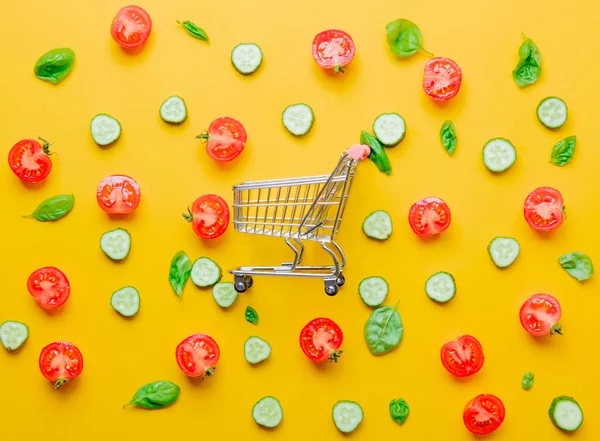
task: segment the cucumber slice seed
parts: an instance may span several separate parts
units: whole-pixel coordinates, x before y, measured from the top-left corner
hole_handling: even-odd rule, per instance
[[[194,262],[191,271],[191,278],[194,284],[200,287],[208,287],[214,285],[221,279],[222,271],[218,264],[209,258],[205,257],[201,257]]]
[[[238,72],[244,75],[249,75],[256,71],[261,64],[262,63],[263,55],[262,51],[259,46],[253,43],[245,43],[239,44],[232,50],[231,56],[231,60],[234,67]]]
[[[385,113],[378,116],[375,120],[373,126],[373,131],[376,137],[384,146],[391,147],[395,146],[403,140],[406,134],[406,124],[404,118],[400,115],[396,113]]]
[[[449,301],[455,296],[456,290],[455,278],[450,273],[442,271],[434,274],[427,279],[425,286],[426,294],[433,300],[440,303],[444,303]]]
[[[363,411],[360,405],[353,401],[338,401],[333,408],[333,417],[334,423],[338,430],[343,433],[349,433],[355,430],[359,426],[363,419],[364,415]]]
[[[268,342],[256,336],[252,336],[247,339],[244,345],[244,355],[246,359],[249,363],[254,364],[259,363],[267,359],[270,355],[271,351],[271,347]]]
[[[221,282],[215,284],[212,289],[212,293],[213,297],[218,305],[223,308],[228,308],[234,303],[238,296],[238,292],[236,291],[233,283],[229,282]]]
[[[123,260],[128,256],[131,246],[131,236],[128,231],[122,228],[119,228],[103,233],[100,240],[100,246],[103,252],[112,260]]]
[[[106,146],[118,140],[121,135],[122,128],[118,120],[107,114],[97,114],[92,120],[90,124],[90,129],[92,137],[96,143],[101,146]]]
[[[182,97],[176,96],[171,96],[164,101],[160,108],[160,115],[163,120],[168,123],[177,124],[184,122],[187,118],[187,108],[185,102]]]
[[[283,410],[278,400],[271,396],[266,396],[257,402],[252,409],[252,416],[254,420],[258,425],[269,428],[273,428],[279,425],[283,417]]]
[[[282,122],[286,129],[294,136],[302,136],[308,133],[312,128],[314,121],[314,114],[312,108],[305,104],[300,103],[291,105],[285,108],[282,114]]]
[[[493,263],[500,268],[504,268],[510,266],[518,258],[520,251],[520,245],[516,239],[509,237],[497,237],[492,240],[488,246],[488,252]]]
[[[14,351],[23,345],[28,338],[29,334],[29,329],[27,325],[21,322],[15,321],[6,321],[0,325],[0,340],[5,349],[9,351]]]
[[[389,286],[387,282],[384,278],[377,276],[372,276],[364,279],[360,282],[358,290],[361,298],[366,305],[373,307],[380,306],[384,301],[387,296],[389,290]]]
[[[386,240],[392,233],[392,221],[390,216],[385,210],[378,210],[367,216],[362,225],[363,231],[368,237],[379,240]]]
[[[577,401],[571,397],[565,396],[557,396],[552,402],[549,411],[549,415],[553,424],[560,429],[565,431],[572,432],[578,429],[583,422],[583,413],[581,408]]]
[[[553,129],[559,128],[565,124],[568,116],[568,109],[566,103],[561,99],[557,97],[546,97],[539,104],[536,111],[538,119],[542,124],[548,128]]]
[[[496,138],[488,141],[483,148],[483,161],[486,167],[491,171],[495,173],[503,172],[514,164],[517,156],[515,147],[508,140],[501,138]]]
[[[140,295],[136,288],[131,286],[127,286],[116,291],[112,294],[110,302],[112,307],[120,314],[123,316],[128,317],[134,316],[140,309]]]

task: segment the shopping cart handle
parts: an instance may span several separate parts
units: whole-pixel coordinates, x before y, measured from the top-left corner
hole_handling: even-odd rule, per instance
[[[370,155],[371,151],[370,147],[367,145],[359,144],[355,144],[346,151],[346,155],[347,154],[354,160],[358,161],[366,158]]]

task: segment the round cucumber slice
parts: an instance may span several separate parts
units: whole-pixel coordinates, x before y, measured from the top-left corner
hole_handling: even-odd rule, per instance
[[[238,296],[238,292],[236,291],[233,283],[229,282],[222,282],[214,284],[212,291],[213,297],[218,305],[223,308],[228,308],[234,303]]]
[[[128,256],[131,246],[131,236],[128,231],[122,228],[119,228],[103,233],[100,240],[100,246],[103,252],[112,260],[123,260]]]
[[[168,123],[175,124],[179,124],[183,122],[187,119],[187,108],[185,102],[182,97],[176,96],[171,96],[164,101],[160,108],[160,115],[163,120]]]
[[[302,136],[307,134],[312,128],[314,121],[314,114],[312,109],[309,105],[302,104],[294,104],[287,107],[282,114],[282,122],[286,129],[294,136]]]
[[[369,237],[378,240],[386,240],[392,233],[392,221],[390,216],[385,210],[378,210],[367,216],[362,225],[363,232]]]
[[[232,50],[231,56],[231,60],[234,67],[238,72],[244,75],[249,75],[256,71],[261,64],[262,63],[263,55],[262,51],[259,46],[253,43],[245,43],[239,44]]]
[[[497,237],[492,240],[488,246],[488,252],[492,261],[498,268],[503,268],[510,266],[517,258],[520,252],[520,245],[516,239],[508,237]]]
[[[122,128],[118,120],[107,114],[98,114],[91,120],[90,128],[92,137],[96,143],[101,146],[106,146],[118,140],[121,135]]]
[[[360,297],[367,306],[376,307],[382,304],[387,296],[389,290],[389,286],[387,282],[384,278],[377,276],[372,276],[366,278],[361,281],[358,288]]]
[[[343,433],[351,433],[359,426],[363,419],[364,415],[363,411],[360,405],[353,401],[338,401],[333,408],[333,418],[336,428]]]
[[[266,396],[257,402],[253,407],[252,412],[252,416],[254,420],[258,425],[269,428],[273,428],[279,425],[283,417],[283,410],[278,400],[271,396]]]
[[[22,346],[28,338],[29,334],[29,329],[27,325],[21,322],[15,321],[6,321],[0,325],[0,340],[2,344],[8,351],[12,351],[16,350]]]
[[[583,422],[583,413],[581,408],[577,401],[571,397],[567,396],[557,396],[552,402],[549,411],[549,415],[553,424],[560,429],[568,432],[572,432],[578,429]]]
[[[112,294],[110,302],[112,307],[120,314],[126,317],[130,317],[136,314],[140,308],[140,295],[136,288],[128,286],[120,289]]]
[[[499,173],[505,171],[515,163],[517,155],[515,147],[508,140],[501,138],[496,138],[488,141],[483,148],[483,161],[486,167],[491,171],[495,173]]]
[[[455,296],[456,290],[455,278],[449,272],[438,272],[429,277],[425,285],[425,290],[428,296],[433,300],[440,303],[444,303],[450,301]]]
[[[205,257],[201,257],[195,261],[192,267],[190,276],[194,284],[200,287],[208,287],[214,285],[221,279],[222,271],[218,264],[209,258]]]
[[[406,134],[406,124],[403,117],[396,113],[385,113],[378,116],[375,120],[373,126],[373,131],[377,139],[386,147],[393,147],[400,143],[404,138]]]
[[[557,129],[563,126],[566,122],[568,115],[568,111],[566,103],[561,98],[555,97],[546,97],[539,104],[536,111],[538,119],[545,127],[552,129]]]
[[[268,342],[256,336],[252,336],[246,340],[244,347],[244,354],[246,359],[249,363],[254,364],[259,363],[267,359],[270,355],[271,351],[271,347]]]

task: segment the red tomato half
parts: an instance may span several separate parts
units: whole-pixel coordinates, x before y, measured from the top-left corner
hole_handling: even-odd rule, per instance
[[[453,98],[458,92],[460,88],[462,80],[462,72],[460,68],[454,61],[447,58],[443,58],[439,57],[430,59],[425,66],[423,83],[423,87],[426,94],[434,100],[439,101],[444,101]]]
[[[199,377],[209,376],[214,375],[215,367],[220,357],[220,349],[216,342],[208,335],[198,333],[190,336],[183,340],[176,348],[176,358],[179,368],[187,375],[191,377]]]
[[[141,195],[140,185],[131,177],[124,175],[113,175],[103,179],[97,189],[97,201],[102,210],[108,213],[112,213],[123,214],[133,212],[139,206]]]
[[[111,27],[111,34],[113,38],[121,47],[130,49],[140,47],[144,45],[148,39],[150,35],[152,27],[152,21],[149,15],[145,10],[138,6],[131,5],[120,9],[114,18]]]
[[[527,299],[520,309],[520,322],[527,332],[534,336],[541,336],[549,334],[558,334],[562,336],[561,327],[558,323],[561,317],[561,307],[557,299],[550,295],[546,294],[536,294]]]
[[[563,199],[561,193],[557,190],[551,187],[540,187],[531,192],[527,197],[524,204],[524,215],[527,222],[532,229],[539,231],[548,231],[556,229],[562,224],[565,217],[564,212]]]
[[[481,344],[476,338],[469,335],[464,335],[453,341],[447,343],[442,346],[441,353],[441,359],[444,366],[449,372],[458,377],[464,377],[472,375],[479,371],[482,367],[484,362],[484,356]]]
[[[354,57],[355,53],[355,46],[351,37],[344,31],[331,29],[333,30],[327,30],[316,35],[313,41],[312,48],[312,53],[313,57],[319,66],[325,69],[333,69],[334,73],[344,72],[344,68],[347,67]]]
[[[438,198],[433,197],[420,200],[411,206],[409,213],[409,223],[413,231],[420,237],[429,237],[441,233],[449,227],[451,220],[451,214],[448,205],[442,200]]]
[[[488,434],[498,429],[504,420],[505,416],[505,409],[501,400],[497,397],[491,394],[481,394],[469,401],[465,407],[463,414],[463,420],[465,425],[469,431],[475,434],[480,435]]]
[[[222,235],[228,228],[230,216],[228,204],[219,196],[208,194],[200,197],[195,201],[188,210],[188,214],[184,214],[185,219],[192,223],[193,231],[200,237],[204,239],[215,239]]]
[[[220,162],[228,162],[236,158],[244,149],[247,138],[246,132],[242,124],[238,121],[232,118],[226,117],[221,117],[213,121],[209,127],[208,132],[204,132],[196,137],[207,141],[206,147],[208,155],[213,159]]]
[[[45,378],[52,382],[55,389],[57,389],[67,382],[75,378],[81,374],[83,367],[83,358],[81,353],[77,347],[71,343],[62,341],[63,342],[55,342],[48,345],[42,349],[39,359],[39,367],[42,374]]]
[[[305,325],[300,334],[300,346],[305,355],[310,359],[318,363],[327,361],[332,362],[337,362],[342,353],[339,349],[343,341],[343,334],[338,325],[328,318],[316,318]]]
[[[44,309],[49,310],[57,308],[61,306],[66,302],[70,295],[70,284],[65,274],[57,268],[53,267],[43,267],[33,272],[29,277],[27,283],[27,288],[29,292],[35,299],[38,304]]]
[[[25,182],[40,182],[48,176],[52,168],[52,162],[49,156],[49,148],[50,144],[46,141],[40,138],[43,143],[43,146],[38,140],[28,139],[22,140],[15,144],[9,152],[8,161],[11,169],[19,179]]]

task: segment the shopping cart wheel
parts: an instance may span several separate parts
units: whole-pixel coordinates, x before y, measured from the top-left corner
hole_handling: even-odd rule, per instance
[[[337,278],[336,282],[337,286],[341,287],[342,286],[345,284],[345,278],[342,273],[340,273]]]
[[[336,285],[336,280],[325,280],[325,293],[330,296],[333,296],[337,294],[339,290],[337,283]]]
[[[253,278],[251,276],[247,275],[248,276],[244,276],[244,280],[245,284],[248,289],[253,286]]]
[[[235,290],[239,293],[244,293],[248,288],[246,281],[244,280],[244,276],[235,276],[234,279],[234,286]]]

